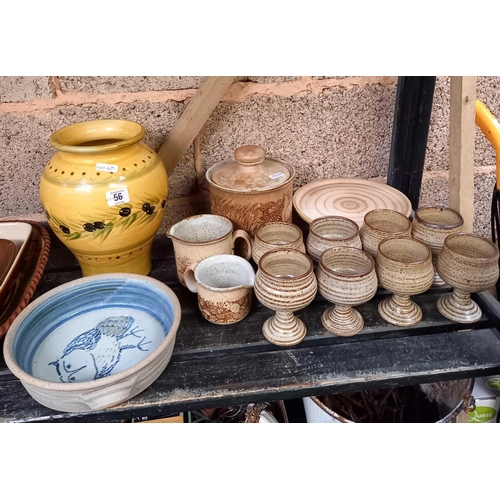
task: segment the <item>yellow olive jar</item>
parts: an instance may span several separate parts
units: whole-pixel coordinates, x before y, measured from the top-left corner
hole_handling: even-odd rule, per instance
[[[40,186],[40,199],[50,225],[56,235],[77,258],[84,276],[117,272],[147,275],[151,269],[151,245],[161,223],[166,206],[168,191],[168,180],[166,170],[160,158],[147,146],[140,141],[145,135],[144,127],[136,122],[122,120],[98,120],[78,123],[58,130],[50,138],[50,144],[58,151],[44,168]]]

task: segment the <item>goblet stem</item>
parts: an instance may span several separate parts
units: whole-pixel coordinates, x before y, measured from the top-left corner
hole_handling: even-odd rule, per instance
[[[432,257],[432,261],[434,270],[434,277],[433,281],[432,286],[437,287],[441,287],[446,286],[446,282],[442,279],[438,273],[437,268],[437,262],[438,254],[433,253]]]
[[[293,312],[285,311],[277,311],[275,316],[272,317],[265,321],[262,330],[264,337],[270,342],[276,345],[285,346],[292,346],[301,342],[306,335],[307,329],[304,323],[298,318],[294,316]]]
[[[336,304],[324,312],[321,319],[324,327],[329,331],[340,336],[352,336],[359,332],[364,326],[364,321],[360,313],[352,308],[352,306]]]
[[[385,299],[379,303],[378,312],[383,319],[391,324],[398,326],[413,326],[419,323],[422,318],[422,312],[419,306],[412,301],[408,295],[393,294],[391,297]]]
[[[482,316],[481,308],[470,298],[470,293],[462,292],[456,289],[454,289],[450,295],[443,297],[438,300],[437,307],[440,313],[448,319],[461,323],[473,323],[479,321]]]

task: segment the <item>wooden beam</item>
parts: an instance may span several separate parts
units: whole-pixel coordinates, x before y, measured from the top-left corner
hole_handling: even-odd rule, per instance
[[[475,131],[476,77],[455,76],[451,78],[450,103],[449,173],[449,206],[460,213],[464,220],[464,231],[473,232],[474,206],[474,165]]]
[[[226,92],[234,80],[235,76],[225,76],[223,77],[207,77],[196,94],[193,97],[174,127],[170,132],[162,145],[158,151],[158,154],[162,160],[166,168],[168,174],[170,175],[197,135],[200,131],[212,112]]]
[[[398,82],[393,127],[387,184],[404,193],[410,200],[413,210],[417,210],[419,201],[424,165],[436,77],[432,76],[399,76]]]

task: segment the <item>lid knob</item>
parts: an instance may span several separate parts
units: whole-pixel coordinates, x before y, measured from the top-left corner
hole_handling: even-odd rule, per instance
[[[258,165],[264,161],[266,156],[266,151],[262,147],[254,145],[248,145],[237,148],[233,154],[235,159],[239,164],[246,166]]]

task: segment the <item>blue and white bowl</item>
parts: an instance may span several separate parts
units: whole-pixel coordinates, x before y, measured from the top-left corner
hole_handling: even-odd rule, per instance
[[[102,409],[122,402],[140,393],[153,383],[165,369],[171,357],[181,316],[180,302],[172,290],[158,280],[134,274],[105,274],[75,280],[54,289],[35,300],[16,319],[5,337],[4,354],[6,364],[34,399],[43,405],[59,411],[78,412]]]

